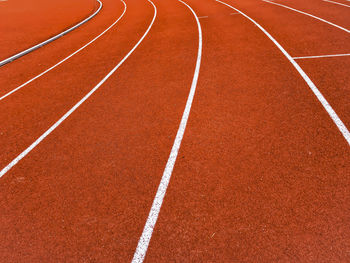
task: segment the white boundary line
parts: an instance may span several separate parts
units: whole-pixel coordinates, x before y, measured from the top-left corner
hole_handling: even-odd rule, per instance
[[[106,29],[101,33],[89,42],[68,56],[51,67],[34,77],[16,88],[11,91],[0,97],[0,101],[4,99],[15,92],[24,87],[30,83],[44,75],[61,64],[84,49],[88,46],[94,42],[108,31],[116,24],[119,22],[119,21],[124,15],[126,11],[126,5],[124,1],[123,0],[119,0],[123,3],[124,7],[124,9],[122,15]]]
[[[293,8],[277,3],[266,0],[261,0],[263,1],[267,3],[268,3],[279,6],[286,8],[299,13],[306,15],[323,22],[333,26],[344,31],[348,33],[350,33],[350,30],[349,30],[345,28],[330,22],[326,20],[316,16],[310,14]]]
[[[127,54],[108,74],[88,93],[77,103],[67,112],[53,125],[35,141],[26,149],[13,160],[5,167],[0,171],[0,178],[5,174],[22,159],[29,153],[42,141],[62,123],[66,119],[82,104],[98,89],[104,84],[107,80],[126,60],[135,50],[140,44],[144,39],[150,30],[154,23],[155,19],[157,15],[157,11],[156,7],[151,0],[146,0],[153,6],[154,10],[154,15],[152,20],[149,26],[143,36],[139,40],[136,44]]]
[[[0,67],[17,59],[31,52],[36,50],[49,43],[52,42],[74,30],[84,24],[90,20],[99,13],[102,7],[102,1],[98,0],[97,1],[100,5],[98,9],[91,15],[87,18],[77,24],[66,30],[36,45],[23,51],[16,54],[8,58],[1,61],[0,62]]]
[[[200,23],[196,14],[192,8],[187,4],[181,0],[177,0],[186,6],[187,6],[194,16],[197,23],[198,29],[199,38],[198,43],[198,51],[196,65],[194,75],[192,82],[191,87],[189,94],[179,127],[172,148],[155,197],[151,208],[145,225],[132,260],[132,263],[140,263],[144,260],[152,235],[166,192],[178,154],[184,134],[189,116],[193,100],[195,93],[199,75],[202,53],[202,32]]]
[[[253,23],[273,42],[280,50],[295,68],[305,81],[327,112],[342,134],[346,140],[350,147],[350,132],[341,120],[328,102],[312,81],[303,70],[299,65],[289,54],[266,30],[259,24],[254,20],[239,10],[228,4],[219,0],[215,0],[215,1],[227,6],[238,12],[248,19]]]
[[[295,59],[303,59],[318,58],[336,57],[350,56],[350,52],[349,54],[340,54],[326,55],[310,56],[294,57],[292,58]]]
[[[324,0],[322,1],[327,2],[339,5],[344,6],[350,8],[350,6],[348,5],[337,2],[332,1],[328,0]]]

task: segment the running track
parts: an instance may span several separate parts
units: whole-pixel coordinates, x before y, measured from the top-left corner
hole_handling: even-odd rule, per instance
[[[0,68],[0,257],[5,262],[350,262],[350,139],[349,135],[350,117],[350,8],[321,0],[262,1],[258,0],[101,0],[103,7],[95,17],[66,35]],[[1,25],[1,59],[41,42],[79,22],[95,11],[98,5],[95,1],[55,1],[56,9],[46,1],[9,0],[0,2],[0,13],[16,22]],[[350,5],[348,0],[333,0],[344,5]],[[12,10],[22,10],[24,16]]]

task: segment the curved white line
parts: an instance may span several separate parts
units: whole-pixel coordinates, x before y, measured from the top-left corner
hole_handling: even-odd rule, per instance
[[[54,41],[63,36],[74,30],[84,24],[90,20],[99,13],[102,7],[102,3],[100,0],[96,0],[98,1],[100,5],[98,9],[91,15],[87,18],[70,28],[54,36],[49,39],[42,42],[34,46],[16,54],[4,60],[0,61],[0,67],[17,59],[33,51],[34,51],[47,44]]]
[[[348,7],[349,9],[350,6],[348,5],[337,2],[332,1],[328,0],[324,0],[322,1],[328,2],[334,4],[340,5],[346,7]]]
[[[151,0],[146,0],[151,3],[154,9],[154,15],[152,20],[149,26],[143,36],[139,40],[136,44],[127,54],[108,74],[88,93],[77,103],[67,112],[54,124],[44,133],[36,140],[26,149],[13,160],[4,168],[0,172],[0,178],[5,174],[22,159],[38,145],[42,141],[62,123],[66,119],[82,104],[96,91],[100,88],[103,83],[117,70],[136,49],[144,39],[152,27],[155,20],[157,14],[157,10],[155,6]]]
[[[124,9],[122,15],[105,30],[89,42],[68,56],[51,67],[34,77],[16,88],[11,91],[0,97],[0,101],[4,99],[10,95],[24,87],[30,83],[44,75],[61,64],[84,49],[88,46],[94,42],[108,31],[116,24],[119,22],[119,21],[124,15],[126,11],[126,5],[124,1],[122,0],[120,1],[124,4]]]
[[[191,87],[189,94],[179,127],[176,136],[173,146],[164,171],[155,197],[151,208],[145,225],[133,258],[131,263],[139,263],[143,262],[145,256],[148,248],[149,243],[151,239],[152,235],[166,192],[168,186],[181,144],[184,134],[188,120],[193,100],[195,93],[199,75],[202,53],[202,32],[200,23],[196,14],[192,8],[187,4],[180,0],[178,0],[190,9],[190,10],[194,16],[197,23],[199,36],[198,51],[196,65]]]
[[[219,0],[215,0],[215,1],[227,6],[234,10],[235,10],[245,17],[253,23],[273,42],[280,50],[296,69],[303,78],[317,98],[325,109],[344,137],[349,145],[350,147],[350,132],[341,120],[328,102],[322,94],[311,80],[299,65],[289,54],[267,31],[260,25],[254,20],[239,10],[228,4]]]
[[[286,8],[299,13],[306,15],[323,22],[333,26],[344,31],[348,33],[350,33],[350,30],[349,30],[345,28],[330,22],[326,20],[316,16],[310,14],[284,5],[277,3],[266,0],[261,0],[267,3],[273,4],[279,6]]]
[[[349,54],[340,54],[326,55],[310,56],[294,57],[293,56],[294,61],[296,59],[303,59],[318,58],[322,58],[337,57],[350,56],[350,52]]]

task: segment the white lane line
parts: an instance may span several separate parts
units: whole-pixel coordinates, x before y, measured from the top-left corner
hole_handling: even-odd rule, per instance
[[[24,87],[30,83],[44,75],[58,66],[69,59],[70,58],[78,53],[94,42],[108,31],[116,24],[119,22],[119,21],[124,15],[126,11],[126,5],[124,1],[122,0],[120,1],[124,4],[124,9],[122,15],[105,30],[89,42],[68,56],[51,67],[34,77],[16,88],[11,91],[0,97],[0,101],[4,99],[10,95]]]
[[[299,13],[306,15],[323,22],[333,26],[344,31],[348,33],[350,33],[350,30],[349,30],[345,28],[330,22],[326,20],[316,16],[310,14],[293,8],[280,4],[276,3],[266,0],[261,0],[263,1],[267,3],[268,3],[279,6],[286,8]]]
[[[0,67],[17,59],[25,55],[38,49],[47,44],[52,42],[65,35],[79,27],[84,24],[90,20],[98,14],[102,8],[102,2],[99,0],[97,0],[99,4],[99,8],[91,15],[87,18],[77,24],[66,30],[36,45],[23,51],[16,54],[8,58],[1,61],[0,62]]]
[[[303,59],[318,58],[336,57],[350,56],[350,52],[349,54],[338,54],[326,55],[310,56],[294,57],[292,58],[295,59]]]
[[[202,53],[202,32],[200,23],[195,12],[189,5],[182,1],[177,0],[186,6],[192,13],[196,20],[198,29],[198,49],[196,65],[194,75],[192,82],[191,87],[184,111],[182,117],[172,148],[155,197],[147,219],[146,223],[144,227],[143,232],[140,238],[133,258],[131,263],[140,263],[144,260],[152,235],[166,192],[178,154],[184,134],[188,120],[193,100],[195,93],[199,75]]]
[[[215,1],[227,6],[238,12],[248,19],[253,23],[273,42],[280,50],[296,69],[308,85],[317,98],[325,109],[344,137],[349,145],[350,147],[350,132],[327,101],[312,81],[303,70],[299,65],[289,54],[263,27],[250,17],[239,10],[228,4],[219,0],[215,0]]]
[[[82,104],[96,91],[105,83],[108,79],[127,59],[131,55],[144,39],[149,32],[154,23],[155,19],[157,15],[157,10],[155,6],[151,0],[146,0],[154,7],[154,13],[153,18],[149,26],[143,35],[136,44],[127,54],[108,74],[88,93],[77,103],[67,112],[53,125],[35,141],[26,149],[13,160],[5,167],[0,171],[0,178],[5,174],[22,159],[29,153],[42,141],[62,123],[66,119]]]
[[[199,19],[204,18],[208,18],[208,16],[200,16],[198,17]]]
[[[335,4],[347,7],[350,7],[349,5],[343,4],[341,3],[328,0],[323,0],[323,1]]]

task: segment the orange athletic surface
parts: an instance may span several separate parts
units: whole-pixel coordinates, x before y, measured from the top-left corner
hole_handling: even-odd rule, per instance
[[[82,20],[90,15],[98,5],[95,0],[29,0],[8,0],[5,2],[0,2],[0,15],[1,19],[0,28],[1,35],[0,40],[0,61],[13,55],[37,44],[61,32],[78,23]]]
[[[325,110],[300,75],[275,45],[251,22],[231,9],[213,0],[185,0],[199,16],[203,34],[203,53],[198,83],[188,123],[170,182],[144,262],[350,262],[350,147]],[[116,72],[93,95],[32,151],[0,179],[0,262],[131,262],[172,147],[190,89],[197,57],[198,33],[195,19],[189,9],[177,0],[153,0],[158,12],[155,23],[142,43]],[[153,17],[153,6],[145,0],[126,0],[127,9],[123,18],[108,32],[85,49],[45,75],[0,101],[0,170],[31,144],[98,83],[130,50],[145,32]],[[294,57],[350,53],[350,35],[332,26],[293,11],[258,0],[224,0],[257,21]],[[5,57],[82,20],[96,8],[95,1],[38,1],[9,0],[0,4],[0,13],[4,12],[15,23],[0,27],[6,38],[0,40],[0,57]],[[0,68],[0,97],[37,75],[78,49],[106,29],[122,14],[124,6],[120,0],[102,0],[103,8],[95,18],[67,35],[19,59]],[[350,128],[350,56],[307,59],[297,61],[332,106],[346,126]],[[274,1],[314,15],[346,28],[350,29],[350,9],[319,0]],[[20,10],[26,15],[22,16],[12,10]],[[349,5],[348,1],[334,0]],[[45,20],[46,29],[40,24]]]

